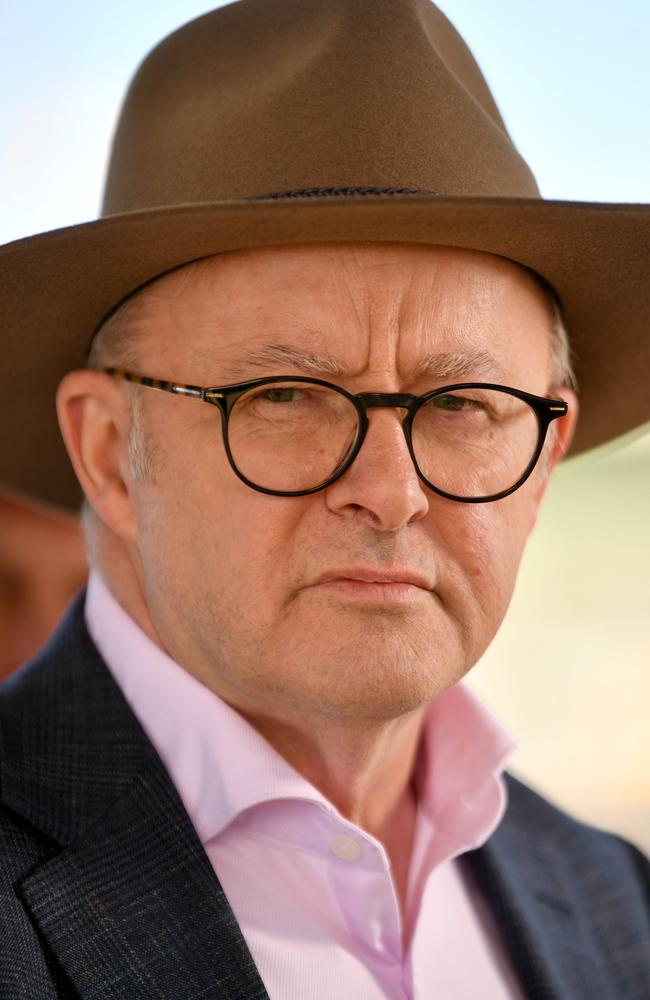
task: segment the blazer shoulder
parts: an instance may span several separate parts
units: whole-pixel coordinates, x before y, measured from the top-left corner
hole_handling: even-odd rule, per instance
[[[72,842],[89,823],[96,821],[126,789],[151,758],[156,758],[155,751],[87,631],[84,612],[85,595],[83,591],[73,602],[56,632],[33,660],[18,671],[0,689],[0,799],[5,806],[62,845]]]
[[[508,795],[508,812],[513,823],[535,832],[535,839],[549,851],[560,856],[577,870],[599,869],[605,876],[608,872],[614,877],[628,879],[641,894],[650,915],[650,860],[643,850],[624,836],[595,826],[577,818],[551,801],[538,791],[509,772],[504,773]]]

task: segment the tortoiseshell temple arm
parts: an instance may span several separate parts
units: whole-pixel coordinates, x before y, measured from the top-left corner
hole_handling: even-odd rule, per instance
[[[105,373],[113,377],[131,382],[140,385],[157,389],[175,394],[198,398],[209,403],[216,398],[223,398],[223,394],[209,388],[196,386],[157,379],[139,375],[120,369],[109,367],[101,370]]]

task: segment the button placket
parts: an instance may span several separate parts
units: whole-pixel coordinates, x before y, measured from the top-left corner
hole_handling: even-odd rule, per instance
[[[329,851],[332,862],[330,878],[333,890],[338,898],[342,914],[354,939],[359,942],[371,963],[378,963],[385,970],[402,962],[400,916],[387,862],[363,836],[355,837],[341,832],[329,838]]]

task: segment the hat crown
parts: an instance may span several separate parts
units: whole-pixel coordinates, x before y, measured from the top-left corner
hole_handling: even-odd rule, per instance
[[[167,206],[245,199],[274,192],[318,188],[387,188],[418,189],[448,196],[540,197],[534,177],[513,144],[483,76],[468,47],[444,15],[428,0],[241,0],[196,19],[163,40],[144,60],[129,88],[115,134],[103,206],[103,215]]]

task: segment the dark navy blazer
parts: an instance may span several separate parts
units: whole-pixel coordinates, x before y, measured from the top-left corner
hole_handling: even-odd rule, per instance
[[[53,1000],[57,998],[153,1000],[261,1000],[268,996],[232,910],[166,770],[126,702],[85,629],[82,596],[76,600],[54,637],[37,658],[1,688],[0,702],[0,1000]],[[506,772],[510,804],[499,827],[483,847],[463,855],[461,862],[486,898],[526,997],[532,1000],[650,1000],[650,865],[645,857],[627,841],[573,820]]]

